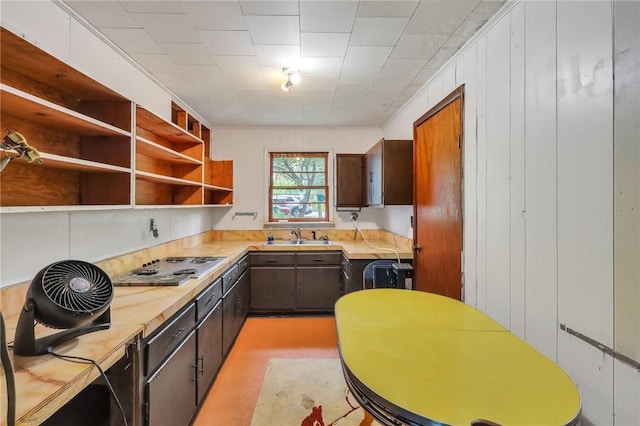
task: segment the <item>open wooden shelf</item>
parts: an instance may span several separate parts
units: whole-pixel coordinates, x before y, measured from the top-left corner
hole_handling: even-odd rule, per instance
[[[40,152],[42,163],[29,163],[21,159],[11,160],[1,175],[0,211],[7,212],[61,210],[136,207],[142,206],[155,207],[194,207],[219,203],[227,206],[232,198],[232,175],[218,169],[209,158],[211,130],[173,101],[171,120],[166,120],[94,80],[4,28],[0,28],[0,130],[8,129],[23,135],[28,144]]]

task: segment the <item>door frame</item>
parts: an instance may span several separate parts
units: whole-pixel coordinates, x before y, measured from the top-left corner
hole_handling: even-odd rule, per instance
[[[461,227],[461,239],[460,243],[461,251],[461,276],[461,296],[460,300],[464,302],[465,297],[464,254],[464,219],[465,215],[464,202],[464,119],[465,112],[464,91],[465,85],[463,84],[455,89],[441,100],[413,123],[413,168],[414,172],[413,193],[413,218],[415,218],[413,225],[414,254],[417,248],[417,237],[416,232],[418,225],[417,204],[416,206],[418,184],[415,181],[417,156],[416,152],[417,138],[417,128],[423,124],[451,103],[460,98],[460,134],[459,138],[460,154],[460,179],[461,185],[460,189]]]

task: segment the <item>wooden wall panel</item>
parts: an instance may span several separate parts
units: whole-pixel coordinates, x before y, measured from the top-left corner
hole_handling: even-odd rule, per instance
[[[510,23],[508,19],[503,19],[490,29],[486,36],[487,44],[487,75],[486,89],[487,93],[486,122],[487,135],[486,140],[486,239],[487,267],[486,271],[487,293],[487,313],[505,327],[510,329],[510,145],[510,85],[504,83],[510,80]]]
[[[477,293],[477,308],[486,313],[487,303],[487,182],[487,123],[486,119],[487,97],[487,48],[486,35],[477,40],[477,104],[476,110],[477,132],[477,157],[476,161],[477,173]]]
[[[557,50],[558,84],[557,117],[558,151],[558,295],[559,321],[610,347],[613,343],[613,133],[612,6],[610,2],[558,2],[557,7]]]
[[[525,3],[519,3],[510,13],[511,40],[510,47],[510,172],[511,179],[510,184],[510,317],[511,325],[510,330],[521,338],[525,338],[526,311],[525,288],[525,217],[526,213],[525,198],[525,85]]]
[[[526,98],[525,103],[526,213],[526,337],[528,341],[552,359],[557,359],[557,315],[556,184],[556,125],[555,50],[548,47],[555,45],[556,5],[550,2],[525,2],[526,11],[525,30],[525,69],[526,81],[525,88]]]
[[[478,88],[476,78],[477,71],[476,56],[476,47],[472,46],[464,55],[464,77],[463,126],[463,231],[463,257],[464,302],[472,306],[477,306],[477,185],[477,145],[476,122],[476,102]]]

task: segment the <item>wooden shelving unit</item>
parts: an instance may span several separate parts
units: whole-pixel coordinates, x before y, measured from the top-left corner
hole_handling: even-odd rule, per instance
[[[23,135],[29,144],[40,152],[42,163],[29,163],[20,159],[11,160],[0,176],[0,209],[4,212],[60,210],[66,206],[69,210],[108,208],[229,205],[232,201],[232,164],[223,166],[209,159],[211,131],[173,101],[171,121],[165,120],[97,82],[2,27],[0,38],[0,131],[9,129]]]
[[[51,206],[110,206],[131,204],[130,184],[131,178],[131,101],[99,84],[3,28],[0,34],[1,45],[0,102],[0,128],[21,133],[30,145],[41,153],[42,164],[28,162],[13,159],[1,173],[0,207],[32,207],[36,210]]]

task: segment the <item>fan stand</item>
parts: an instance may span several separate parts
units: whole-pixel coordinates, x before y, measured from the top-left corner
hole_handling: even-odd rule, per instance
[[[36,322],[35,311],[35,303],[33,299],[27,299],[19,318],[17,325],[14,343],[14,354],[22,356],[35,356],[49,353],[54,347],[66,341],[76,337],[96,331],[105,330],[110,328],[110,307],[103,314],[99,316],[88,325],[74,328],[59,332],[36,340],[34,331]]]

